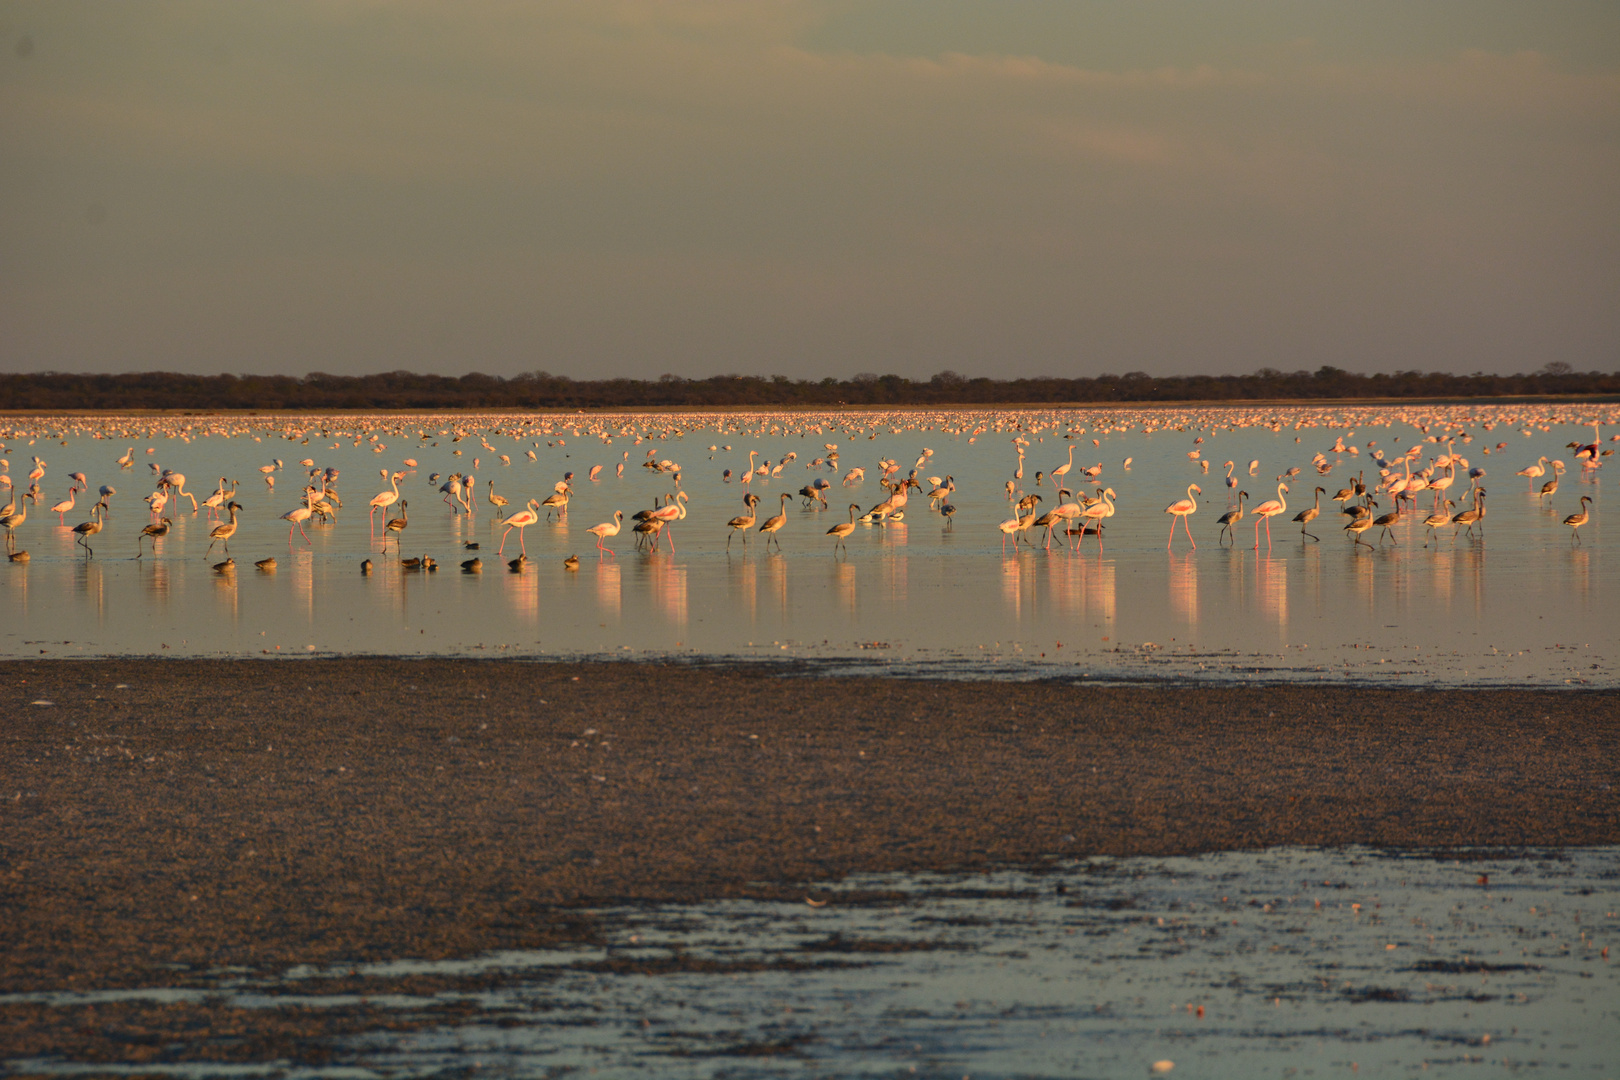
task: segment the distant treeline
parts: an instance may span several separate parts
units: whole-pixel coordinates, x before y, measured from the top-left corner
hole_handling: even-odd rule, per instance
[[[1250,375],[1155,377],[1139,372],[1083,378],[971,379],[946,370],[924,381],[889,375],[860,374],[849,380],[722,375],[696,380],[667,374],[656,380],[577,380],[540,371],[504,378],[475,373],[457,377],[394,372],[360,377],[314,373],[304,376],[200,376],[159,372],[121,375],[27,374],[0,375],[0,409],[35,412],[82,410],[234,410],[267,411],[324,410],[399,411],[458,409],[602,408],[632,410],[653,407],[906,406],[1269,400],[1273,399],[1412,398],[1484,398],[1541,395],[1620,395],[1620,373],[1573,372],[1567,364],[1553,363],[1534,373],[1517,375],[1457,375],[1408,371],[1363,376],[1332,367],[1286,373],[1265,367]]]

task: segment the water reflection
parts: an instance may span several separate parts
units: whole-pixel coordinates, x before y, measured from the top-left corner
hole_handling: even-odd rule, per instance
[[[240,601],[234,563],[213,572],[214,594],[216,598],[218,610],[227,614],[230,627],[234,630],[239,625]]]
[[[1082,563],[1086,614],[1091,617],[1101,619],[1104,624],[1112,626],[1116,619],[1116,565],[1114,559],[1099,557]]]
[[[1016,619],[1022,618],[1024,602],[1024,555],[1015,552],[1012,556],[1001,558],[1000,567],[1001,593],[1005,608]]]
[[[774,613],[778,619],[784,622],[790,618],[789,602],[788,573],[789,568],[787,558],[779,552],[773,552],[764,556],[762,564],[766,590],[774,604]]]
[[[507,565],[497,560],[496,569],[508,572],[501,575],[509,606],[527,625],[532,626],[538,623],[541,608],[540,575],[539,569],[532,563],[526,561],[520,564],[520,573],[509,573]]]
[[[728,555],[728,573],[727,582],[730,607],[743,613],[750,628],[758,624],[757,564],[745,555],[738,557]]]
[[[170,595],[171,581],[170,569],[167,563],[156,558],[142,559],[138,564],[145,598],[153,604],[155,609],[160,612],[166,609]]]
[[[663,614],[667,621],[677,628],[685,628],[689,617],[686,567],[676,562],[673,556],[660,552],[648,557],[647,564],[654,607]]]
[[[1286,628],[1288,616],[1287,560],[1262,555],[1258,560],[1257,570],[1259,610],[1282,628]]]
[[[89,609],[94,612],[97,627],[105,624],[107,612],[106,584],[102,564],[92,561],[82,561],[75,568],[74,573],[78,594],[88,602]]]
[[[1196,626],[1199,618],[1198,566],[1195,556],[1189,553],[1181,556],[1170,555],[1169,592],[1171,610],[1187,625]]]
[[[617,562],[604,560],[598,564],[595,574],[595,594],[598,614],[614,623],[618,621],[622,612],[622,578],[621,569]]]
[[[909,593],[908,581],[909,561],[904,553],[886,553],[882,563],[882,581],[886,602],[894,612],[901,613],[906,610]],[[903,537],[899,542],[904,543]]]
[[[1048,591],[1052,599],[1055,614],[1062,616],[1083,616],[1085,611],[1085,580],[1088,564],[1085,560],[1069,557],[1052,559],[1047,565],[1049,582]]]
[[[847,562],[836,562],[832,568],[832,579],[833,589],[838,601],[839,609],[852,618],[858,614],[857,589],[857,572],[855,567]]]

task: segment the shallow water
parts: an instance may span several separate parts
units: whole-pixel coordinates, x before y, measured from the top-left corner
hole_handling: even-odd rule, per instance
[[[793,657],[840,669],[1104,678],[1345,679],[1382,683],[1615,685],[1620,643],[1612,617],[1620,562],[1606,557],[1601,470],[1569,469],[1556,496],[1542,501],[1513,472],[1544,454],[1572,460],[1565,443],[1591,440],[1590,420],[1613,420],[1616,406],[1467,406],[1403,410],[1311,408],[732,416],[190,418],[159,428],[153,420],[21,421],[0,432],[19,488],[35,455],[46,459],[45,498],[16,533],[32,562],[0,567],[1,656],[393,654]],[[1428,539],[1415,513],[1376,548],[1354,546],[1329,502],[1307,541],[1290,519],[1318,483],[1332,493],[1358,471],[1373,477],[1368,442],[1395,456],[1425,435],[1467,433],[1455,449],[1489,471],[1485,536]],[[1074,457],[1119,494],[1102,546],[1000,549],[1019,434],[1029,441],[1021,489],[1057,501],[1051,481],[1033,477]],[[239,479],[240,530],[230,543],[233,571],[214,572],[207,514],[180,513],[154,555],[134,559],[154,462],[186,472],[190,488],[206,496],[218,474]],[[515,508],[573,469],[576,493],[565,522],[542,521],[505,541],[531,548],[524,572],[514,575],[494,556],[503,534],[487,501],[471,516],[451,512],[428,474],[470,469],[476,457],[482,499],[491,478]],[[954,476],[956,515],[947,523],[914,491],[903,522],[860,526],[835,559],[826,528],[881,499],[877,461],[890,456],[905,474],[926,447],[922,476]],[[778,478],[754,477],[762,520],[812,477],[829,477],[828,511],[810,511],[790,497],[780,548],[726,539],[744,488],[720,474],[745,470],[751,449],[773,462],[797,452]],[[670,526],[677,550],[638,554],[626,528],[603,558],[586,528],[675,490],[673,476],[640,467],[648,453],[680,464],[689,517]],[[438,573],[404,573],[361,521],[383,465],[410,457],[421,463],[400,486],[410,511],[404,554],[436,557]],[[336,525],[309,525],[310,547],[276,518],[296,504],[303,457],[340,469],[345,506]],[[1246,518],[1234,546],[1219,546],[1215,519],[1227,508],[1226,459],[1255,501],[1276,496],[1276,475],[1300,467],[1270,540]],[[120,488],[90,559],[72,531],[103,482]],[[1203,487],[1191,548],[1179,527],[1167,552],[1165,507],[1195,482]],[[80,469],[92,485],[62,526],[46,510]],[[1595,503],[1578,545],[1561,521],[1585,494]],[[1329,474],[1318,477],[1310,458],[1341,439],[1361,453],[1328,453]],[[828,442],[841,445],[838,469],[807,467]],[[284,458],[272,491],[257,468]],[[483,574],[459,573],[458,563],[477,554]],[[839,479],[858,464],[867,478],[847,488]],[[1192,449],[1215,463],[1207,475],[1186,455]],[[114,464],[127,445],[136,449],[132,470]],[[264,556],[277,558],[272,574],[253,568]],[[1425,442],[1420,463],[1445,449]]]
[[[1175,1063],[1173,1075],[1224,1077],[1332,1075],[1611,1075],[1620,1043],[1620,959],[1602,956],[1620,935],[1620,848],[1600,848],[1518,857],[1441,858],[1361,849],[1234,852],[1170,859],[1124,858],[1054,864],[1043,873],[868,875],[810,893],[823,905],[737,901],[597,910],[609,942],[602,948],[500,954],[446,963],[401,961],[339,969],[299,968],[264,981],[224,975],[211,990],[36,994],[8,997],[62,1006],[125,999],[214,1001],[247,1009],[337,1009],[364,1003],[407,1017],[455,1000],[477,1004],[466,1017],[407,1033],[379,1029],[339,1043],[323,1067],[142,1065],[142,1072],[200,1076],[257,1074],[383,1077],[450,1072],[541,1078],[574,1069],[660,1077],[807,1076],[1140,1077],[1161,1059]],[[477,981],[426,996],[390,988],[390,980],[423,975]],[[72,1074],[78,1067],[51,1061],[10,1062],[17,1071]],[[366,985],[333,993],[326,980],[358,977]]]

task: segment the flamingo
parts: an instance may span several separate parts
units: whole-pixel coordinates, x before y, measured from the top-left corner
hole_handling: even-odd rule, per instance
[[[1527,491],[1533,492],[1534,486],[1534,480],[1544,475],[1547,457],[1541,456],[1537,463],[1518,471],[1516,475],[1526,476],[1529,480]]]
[[[839,546],[843,545],[847,556],[847,538],[854,530],[854,519],[859,510],[858,504],[851,503],[849,507],[850,520],[845,523],[839,523],[827,530],[827,534],[835,537],[834,551],[835,557]]]
[[[751,493],[744,496],[744,501],[748,508],[748,514],[731,518],[728,525],[727,551],[732,538],[740,532],[743,536],[746,547],[748,531],[753,528],[757,520],[757,510],[758,496]]]
[[[400,496],[397,484],[402,475],[397,473],[391,474],[386,468],[379,470],[381,476],[389,481],[391,485],[391,490],[379,493],[370,500],[368,518],[373,540],[375,536],[375,512],[380,509],[384,511],[385,523],[387,508],[397,501]]]
[[[59,516],[59,525],[65,526],[64,512],[73,509],[75,505],[76,485],[70,485],[70,489],[66,499],[51,507],[49,512],[57,512]]]
[[[1554,469],[1554,476],[1552,480],[1548,481],[1541,486],[1538,499],[1555,494],[1558,489],[1561,477],[1566,468],[1561,461],[1555,460],[1551,462]]]
[[[1433,513],[1426,518],[1424,523],[1430,530],[1429,539],[1425,541],[1424,547],[1428,547],[1430,542],[1435,540],[1435,530],[1451,522],[1451,511],[1455,504],[1452,500],[1446,499],[1444,508]]]
[[[1382,529],[1379,542],[1380,547],[1383,539],[1387,536],[1391,539],[1392,544],[1398,544],[1394,536],[1390,531],[1390,527],[1398,523],[1401,518],[1400,504],[1397,500],[1395,510],[1388,514],[1382,515],[1372,521],[1371,525]]]
[[[505,540],[512,528],[517,528],[520,534],[520,547],[523,557],[526,558],[526,545],[524,541],[524,530],[528,525],[535,524],[539,519],[540,502],[531,498],[524,509],[517,512],[504,520],[505,528],[497,554],[498,558],[503,552]]]
[[[1202,494],[1201,488],[1195,483],[1189,485],[1187,489],[1187,497],[1176,501],[1166,508],[1165,512],[1173,516],[1172,525],[1167,543],[1167,550],[1172,550],[1174,530],[1174,518],[1179,517],[1183,521],[1184,529],[1194,550],[1196,550],[1196,543],[1191,536],[1186,518],[1196,512],[1197,504],[1193,496]]]
[[[210,532],[211,542],[205,553],[206,559],[215,543],[224,543],[224,549],[228,555],[228,541],[238,529],[237,514],[243,507],[233,501],[226,505],[230,516],[229,522],[215,526]]]
[[[1473,508],[1453,514],[1452,521],[1454,528],[1454,540],[1462,526],[1466,525],[1469,535],[1473,535],[1474,525],[1481,524],[1484,514],[1483,497],[1486,493],[1485,489],[1476,486],[1473,490]]]
[[[497,520],[504,515],[504,509],[510,502],[504,497],[497,494],[494,489],[495,482],[492,478],[487,481],[489,492],[487,498],[491,505],[496,508]]]
[[[563,489],[555,492],[544,500],[541,505],[546,508],[548,519],[554,511],[559,521],[566,515],[568,504],[572,493],[565,487]]]
[[[1344,531],[1351,532],[1355,545],[1374,547],[1361,539],[1362,534],[1374,525],[1370,512],[1355,517],[1343,527]]]
[[[1098,539],[1099,554],[1102,554],[1102,519],[1114,516],[1115,508],[1112,500],[1117,496],[1111,487],[1104,489],[1099,499],[1083,510],[1081,516],[1093,523]],[[1083,545],[1083,540],[1087,527],[1083,523],[1076,547]],[[1195,484],[1191,490],[1199,490]]]
[[[8,547],[15,547],[14,530],[26,521],[27,513],[27,508],[25,503],[21,508],[14,509],[0,517],[0,528],[4,528],[7,534]]]
[[[1238,506],[1235,510],[1230,510],[1217,519],[1218,523],[1222,526],[1222,532],[1218,536],[1218,546],[1221,542],[1221,536],[1230,535],[1233,539],[1235,545],[1235,532],[1232,527],[1245,516],[1244,502],[1249,496],[1247,492],[1239,491]]]
[[[310,519],[314,512],[312,504],[297,507],[279,516],[281,520],[290,522],[288,541],[291,550],[292,532],[296,529],[303,535],[307,545],[311,545],[309,538],[303,528],[304,522]]]
[[[161,487],[169,488],[178,507],[180,498],[187,498],[192,501],[194,513],[198,512],[199,508],[198,502],[192,494],[184,490],[186,476],[167,469],[162,475],[159,482]]]
[[[647,520],[659,522],[659,529],[653,533],[653,543],[655,548],[659,536],[668,533],[672,554],[674,551],[672,531],[667,531],[667,526],[675,520],[683,520],[686,516],[685,502],[690,498],[684,491],[679,491],[664,506],[651,512]]]
[[[600,553],[614,554],[611,549],[605,548],[604,542],[606,538],[618,535],[622,526],[623,515],[622,511],[615,511],[613,521],[601,523],[585,530],[597,537],[597,547],[599,551],[599,558],[603,557]]]
[[[95,511],[91,520],[77,525],[71,530],[77,535],[75,542],[84,546],[87,558],[94,554],[88,543],[88,538],[102,531],[103,525],[99,511]]]
[[[1320,542],[1320,538],[1308,533],[1307,526],[1320,514],[1320,500],[1325,491],[1323,487],[1315,487],[1315,502],[1313,507],[1303,510],[1295,516],[1294,520],[1302,525],[1301,531],[1303,536],[1308,536],[1314,541]]]
[[[1010,534],[1015,540],[1015,554],[1020,539],[1028,540],[1023,535],[1034,521],[1036,516],[1032,507],[1027,516],[1020,516],[1020,508],[1015,507],[1015,514],[1014,518],[1001,522],[998,526],[998,530],[1002,533],[1002,553],[1005,554],[1005,540]]]
[[[138,535],[138,551],[137,558],[142,557],[144,540],[148,537],[152,537],[154,556],[156,539],[166,535],[172,526],[172,520],[163,517],[159,522],[150,524],[144,527]]]
[[[1068,448],[1068,461],[1067,463],[1052,470],[1050,475],[1054,482],[1060,486],[1062,485],[1064,478],[1069,473],[1073,466],[1074,445],[1072,442]]]
[[[1593,501],[1591,497],[1582,495],[1580,499],[1580,508],[1579,512],[1566,517],[1563,523],[1572,528],[1572,542],[1578,542],[1578,529],[1589,522],[1590,514],[1588,504]]]
[[[780,497],[781,501],[779,513],[769,518],[759,527],[759,531],[767,533],[767,547],[773,539],[780,551],[779,539],[776,535],[786,524],[786,502],[792,497],[790,493],[782,493]]]
[[[394,533],[396,545],[396,554],[400,554],[399,547],[400,535],[408,525],[408,501],[401,499],[401,517],[388,520],[385,526],[384,551],[386,547],[388,533]]]
[[[1268,552],[1272,543],[1269,531],[1269,518],[1284,513],[1287,509],[1284,494],[1289,490],[1286,483],[1279,481],[1277,490],[1279,496],[1274,500],[1268,500],[1249,511],[1256,516],[1255,541],[1254,549],[1258,550],[1258,534],[1261,521],[1265,522],[1268,539]]]

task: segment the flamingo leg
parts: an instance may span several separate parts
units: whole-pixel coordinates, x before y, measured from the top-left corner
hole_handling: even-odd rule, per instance
[[[1172,518],[1172,523],[1167,544],[1167,550],[1173,550],[1173,542],[1174,518]],[[1082,535],[1082,541],[1083,539],[1083,533]]]
[[[524,527],[519,527],[520,537],[520,550],[523,556],[526,557],[526,545]]]
[[[1196,543],[1191,536],[1190,532],[1190,528],[1188,525],[1186,515],[1182,515],[1182,519],[1185,530],[1193,549],[1196,550]]]

